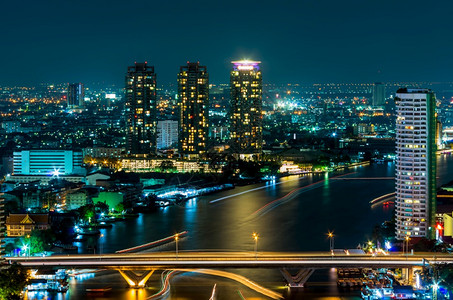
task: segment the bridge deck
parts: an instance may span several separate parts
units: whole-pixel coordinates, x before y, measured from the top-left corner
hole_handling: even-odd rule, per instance
[[[260,252],[256,255],[252,252],[179,252],[177,258],[175,252],[162,252],[158,253],[87,255],[75,255],[40,257],[17,257],[5,258],[8,263],[17,262],[26,267],[34,268],[41,267],[93,268],[110,268],[114,269],[141,268],[164,268],[168,269],[175,268],[181,269],[186,268],[306,268],[324,268],[333,267],[346,268],[353,267],[357,268],[372,267],[401,267],[422,266],[427,263],[448,264],[453,264],[453,255],[447,254],[425,253],[419,253],[415,255],[408,255],[398,254],[374,256],[368,255],[332,255],[326,252],[322,253],[311,252],[303,253]]]

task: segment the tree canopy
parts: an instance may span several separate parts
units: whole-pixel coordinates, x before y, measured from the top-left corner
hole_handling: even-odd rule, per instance
[[[29,279],[29,275],[27,270],[17,263],[13,263],[13,264],[7,267],[0,269],[0,300],[20,299],[20,295],[28,283]]]

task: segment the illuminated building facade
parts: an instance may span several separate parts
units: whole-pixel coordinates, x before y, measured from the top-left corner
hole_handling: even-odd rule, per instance
[[[396,235],[398,239],[403,239],[407,236],[412,237],[427,237],[434,238],[436,221],[436,149],[435,138],[436,134],[435,95],[430,89],[410,89],[404,88],[397,91],[395,100],[397,111],[396,136],[396,153],[397,157],[396,168]]]
[[[133,66],[128,67],[126,78],[126,104],[127,132],[126,151],[130,154],[155,154],[156,150],[156,126],[157,122],[156,115],[156,76],[153,66],[149,66],[145,63],[137,63]]]
[[[230,84],[231,94],[229,119],[230,141],[230,146],[232,153],[237,154],[241,157],[245,158],[252,155],[260,154],[262,150],[262,75],[257,61],[248,61],[233,61],[233,69],[230,75]]]
[[[82,108],[84,105],[84,95],[85,97],[84,90],[84,85],[81,83],[73,83],[68,85],[67,100],[67,104],[69,108]]]
[[[206,66],[200,66],[199,62],[194,63],[188,62],[186,66],[181,66],[178,76],[179,115],[179,153],[184,157],[189,158],[194,158],[206,152],[207,142],[209,131],[208,115],[209,87],[209,78]]]
[[[34,229],[41,230],[46,230],[50,228],[49,214],[10,214],[6,219],[6,228],[8,237],[13,237],[24,236],[31,233]]]
[[[378,82],[373,85],[372,101],[372,105],[375,106],[381,106],[385,104],[385,84],[381,82]]]
[[[82,152],[77,152],[70,150],[24,150],[20,151],[13,152],[13,175],[46,175],[50,176],[69,175],[80,172],[83,161],[83,157]]]
[[[178,121],[172,120],[161,120],[163,121],[158,121],[157,126],[157,149],[168,149],[172,147],[178,143]]]

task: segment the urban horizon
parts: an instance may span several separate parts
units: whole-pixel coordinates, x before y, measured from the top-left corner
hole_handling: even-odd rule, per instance
[[[4,2],[0,25],[5,46],[0,48],[0,260],[0,300],[57,298],[72,300],[92,298],[131,299],[243,300],[248,299],[314,300],[324,298],[379,300],[453,300],[453,107],[452,2],[398,1],[308,1],[232,0],[221,2],[203,0],[162,2],[140,0],[44,1]]]

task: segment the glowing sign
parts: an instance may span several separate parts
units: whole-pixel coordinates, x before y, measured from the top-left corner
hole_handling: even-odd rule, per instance
[[[258,61],[243,60],[239,61],[232,61],[233,66],[234,64],[234,69],[242,71],[242,70],[249,71],[253,70],[254,69],[259,69],[259,64],[262,62]]]
[[[253,70],[254,66],[252,65],[238,65],[237,68],[239,70]]]
[[[116,94],[112,93],[114,94],[105,94],[105,98],[108,99],[116,99]]]

